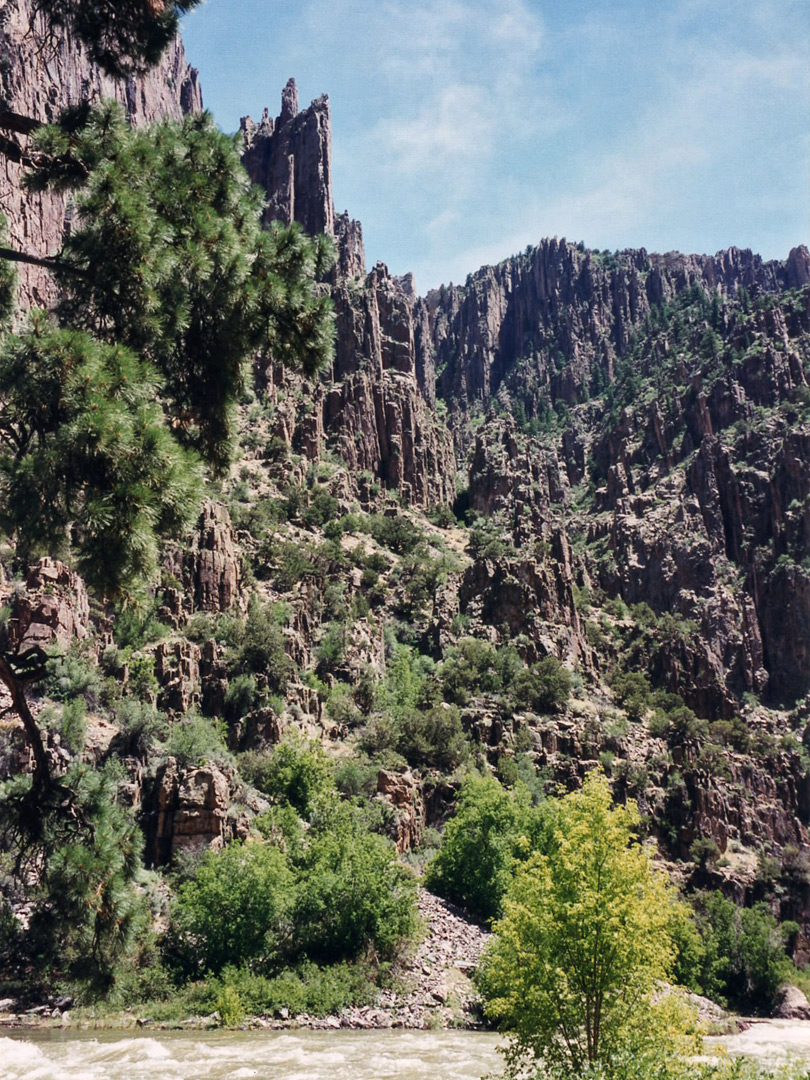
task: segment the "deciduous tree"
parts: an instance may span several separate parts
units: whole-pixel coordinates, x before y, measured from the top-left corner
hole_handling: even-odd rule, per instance
[[[653,868],[651,852],[633,837],[640,818],[634,804],[614,808],[607,779],[592,772],[581,791],[562,798],[546,854],[535,853],[518,872],[505,898],[503,918],[495,925],[496,936],[485,957],[480,981],[489,1015],[513,1036],[509,1058],[514,1069],[527,1059],[537,1061],[555,1076],[627,1075],[628,1063],[649,1061],[667,1046],[673,1015],[662,1024],[662,1005],[653,997],[673,965],[674,950],[669,933],[673,900],[663,875]]]

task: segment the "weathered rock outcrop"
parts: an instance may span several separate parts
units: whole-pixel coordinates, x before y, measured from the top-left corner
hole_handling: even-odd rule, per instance
[[[246,812],[240,817],[229,816],[228,811],[235,798],[235,777],[213,764],[198,768],[181,767],[175,758],[168,758],[144,783],[140,811],[141,821],[145,835],[145,862],[151,866],[167,866],[178,853],[195,853],[210,847],[218,848],[232,839],[245,836],[249,828],[249,816]]]
[[[43,647],[54,645],[66,648],[74,641],[87,638],[90,628],[90,616],[88,595],[83,581],[76,573],[59,561],[47,557],[40,560],[27,574],[24,591],[18,591],[8,598],[12,612],[7,624],[7,647],[12,651],[37,645]]]
[[[389,770],[380,770],[377,779],[377,791],[379,797],[390,804],[396,811],[394,825],[396,846],[398,851],[402,852],[417,846],[421,838],[425,822],[425,806],[419,786],[410,772],[396,773]]]
[[[773,1014],[775,1018],[797,1020],[810,1020],[810,1003],[804,993],[796,986],[785,985],[779,989]]]
[[[82,45],[63,34],[50,41],[43,17],[32,20],[30,0],[5,0],[0,9],[0,133],[0,202],[7,219],[10,245],[31,255],[53,255],[58,252],[69,216],[68,201],[64,195],[23,193],[20,185],[31,131],[39,124],[53,122],[63,108],[88,100],[116,99],[125,109],[132,123],[138,125],[164,117],[179,119],[183,114],[202,110],[202,98],[196,70],[188,66],[180,38],[172,44],[158,65],[146,75],[117,82],[102,74],[89,60]],[[47,271],[34,267],[20,266],[20,300],[24,307],[51,306],[57,294]]]
[[[713,257],[678,254],[650,255],[643,249],[603,255],[557,239],[544,241],[527,252],[471,274],[463,286],[449,286],[432,292],[423,300],[430,322],[441,394],[448,402],[461,446],[470,441],[465,419],[474,402],[486,405],[503,384],[518,398],[529,416],[536,416],[559,399],[569,405],[583,400],[595,385],[605,385],[614,378],[616,360],[626,355],[633,334],[649,315],[652,306],[668,302],[694,285],[732,295],[743,287],[753,296],[796,286],[807,277],[810,254],[804,246],[794,249],[786,263],[766,262],[750,252],[732,248]]]
[[[521,549],[550,534],[554,524],[579,542],[578,582],[693,623],[697,633],[670,636],[651,661],[651,674],[705,716],[731,716],[746,692],[788,704],[810,691],[808,577],[804,563],[810,539],[810,454],[804,405],[808,392],[810,290],[780,295],[784,289],[802,287],[810,257],[805,247],[795,248],[786,263],[767,262],[736,248],[714,256],[648,255],[643,251],[595,254],[556,239],[469,277],[465,286],[436,290],[416,306],[423,309],[458,451],[469,449],[469,503],[481,515],[499,514]],[[605,388],[625,385],[630,370],[637,385],[659,386],[643,400],[625,390],[625,408],[610,410]],[[675,313],[693,303],[701,305],[702,317],[688,331]],[[525,432],[560,431],[542,438],[542,447]],[[473,435],[473,420],[484,408],[490,411]]]
[[[331,383],[326,388],[323,408],[325,436],[332,442],[353,475],[365,470],[399,493],[404,503],[420,506],[451,502],[455,494],[455,461],[450,436],[437,420],[431,404],[434,380],[431,359],[418,350],[413,294],[380,263],[359,287],[341,283],[335,290],[338,335]]]
[[[172,549],[166,557],[166,568],[177,580],[180,587],[171,587],[165,590],[164,599],[166,616],[181,619],[195,611],[224,612],[240,601],[240,557],[229,515],[225,507],[211,500],[205,501],[196,532],[185,545]]]
[[[266,222],[277,220],[287,225],[297,221],[309,235],[325,234],[335,240],[338,251],[337,277],[352,278],[365,275],[365,256],[360,223],[349,219],[348,214],[336,215],[332,198],[331,127],[328,95],[319,96],[307,109],[299,111],[296,81],[291,78],[282,92],[280,115],[274,120],[266,107],[258,125],[248,116],[242,118],[240,128],[244,141],[243,163],[251,179],[267,192]]]
[[[331,130],[328,98],[324,95],[299,112],[296,84],[291,78],[282,94],[281,114],[274,120],[265,112],[258,126],[248,116],[242,120],[244,163],[251,178],[268,192],[267,220],[296,221],[310,234],[325,233],[337,241],[337,264],[331,280],[337,319],[336,358],[328,378],[307,394],[307,407],[302,413],[280,410],[277,435],[311,460],[316,460],[326,444],[337,450],[353,479],[365,472],[399,494],[405,503],[418,506],[451,502],[455,494],[455,462],[450,438],[435,416],[435,378],[427,310],[417,302],[411,275],[394,279],[380,263],[366,277],[361,225],[346,214],[335,215],[331,185]],[[286,379],[284,373],[267,374],[269,384]]]
[[[201,702],[200,669],[201,654],[199,646],[185,639],[174,639],[159,642],[154,648],[154,673],[160,687],[157,702],[159,708],[171,715],[184,713]]]

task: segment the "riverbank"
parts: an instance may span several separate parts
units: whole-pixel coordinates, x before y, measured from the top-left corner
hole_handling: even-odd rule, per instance
[[[289,1016],[284,1009],[281,1016],[258,1016],[246,1018],[240,1027],[247,1029],[371,1030],[394,1029],[424,1030],[455,1029],[478,1030],[484,1028],[479,999],[471,979],[491,934],[458,907],[420,888],[418,896],[419,913],[425,928],[424,937],[416,949],[403,963],[394,988],[381,990],[374,1006],[348,1007],[335,1016],[318,1017],[303,1013]],[[26,1011],[16,1011],[14,1000],[0,1001],[0,1027],[10,1030],[51,1028],[85,1030],[150,1028],[156,1030],[182,1029],[205,1030],[221,1026],[218,1014],[188,1017],[181,1020],[162,1020],[158,1008],[150,1015],[149,1007],[118,1012],[88,1008],[73,1010],[68,999],[40,1005]]]

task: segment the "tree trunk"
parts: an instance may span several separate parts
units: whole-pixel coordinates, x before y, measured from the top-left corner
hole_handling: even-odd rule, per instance
[[[13,707],[22,721],[27,740],[34,756],[34,788],[50,786],[52,780],[49,762],[40,731],[26,698],[24,686],[20,680],[16,678],[5,657],[0,656],[0,680],[5,684],[11,696]]]

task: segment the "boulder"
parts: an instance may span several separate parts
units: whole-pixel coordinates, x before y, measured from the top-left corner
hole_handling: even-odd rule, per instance
[[[804,993],[797,987],[793,985],[784,985],[778,991],[774,1008],[772,1015],[776,1018],[798,1020],[810,1020],[810,1003]]]

